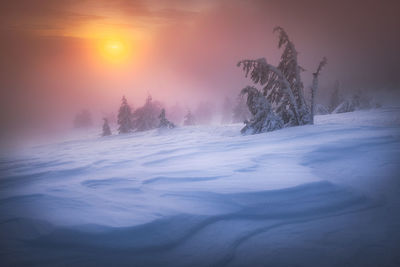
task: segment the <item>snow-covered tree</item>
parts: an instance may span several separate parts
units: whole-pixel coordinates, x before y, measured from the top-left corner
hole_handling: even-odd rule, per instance
[[[118,128],[118,132],[121,134],[130,132],[132,129],[132,113],[131,108],[128,103],[126,98],[123,96],[121,105],[119,109],[117,122],[119,126]]]
[[[102,136],[110,136],[112,134],[111,131],[110,127],[108,123],[108,119],[106,118],[103,119],[104,123],[103,121],[102,132]]]
[[[318,76],[319,76],[322,69],[327,63],[327,59],[324,57],[319,64],[316,72],[314,73],[313,74],[313,80],[311,90],[311,124],[314,124],[314,117],[315,101],[315,97],[317,92],[318,86]]]
[[[281,56],[280,61],[277,67],[269,64],[265,58],[254,60],[243,60],[238,62],[238,66],[242,66],[246,77],[250,76],[251,80],[256,84],[260,84],[262,88],[261,92],[266,99],[274,113],[281,119],[284,127],[294,126],[308,124],[312,122],[310,109],[307,104],[304,97],[304,87],[301,78],[301,73],[304,69],[298,64],[298,54],[293,43],[289,38],[284,29],[280,27],[276,27],[273,33],[278,33],[279,37],[278,47],[283,48],[283,52]]]
[[[270,105],[268,101],[263,94],[259,90],[252,86],[248,86],[241,91],[242,96],[243,95],[247,94],[247,104],[252,115],[253,115],[250,121],[245,121],[245,127],[241,131],[242,134],[255,134],[265,132],[272,131],[283,128],[283,123],[282,119],[275,114]]]
[[[167,119],[166,118],[165,111],[164,107],[161,111],[160,115],[159,116],[160,123],[159,124],[159,128],[175,128],[175,125]]]
[[[301,80],[301,71],[305,71],[298,63],[298,52],[296,51],[294,43],[290,40],[285,30],[281,27],[276,27],[274,30],[274,34],[276,31],[279,35],[279,40],[278,47],[280,48],[284,47],[284,50],[281,56],[281,59],[277,69],[281,71],[283,75],[286,79],[289,85],[289,89],[290,89],[294,97],[297,107],[292,110],[296,110],[299,122],[294,125],[299,125],[308,124],[310,121],[310,115],[308,107],[305,101],[304,94],[304,88],[303,84]],[[276,100],[274,96],[271,95],[270,99],[271,101]],[[274,91],[270,92],[273,93]]]
[[[161,112],[161,104],[155,101],[153,101],[151,96],[149,95],[146,100],[145,104],[141,107],[136,110],[133,114],[133,126],[134,130],[139,131],[144,131],[153,129],[158,127],[159,123],[159,119],[158,117]]]
[[[338,80],[337,79],[334,85],[334,89],[330,98],[329,107],[329,111],[332,112],[336,109],[343,100],[341,95],[340,94],[340,85]]]
[[[262,92],[269,102],[275,112],[282,120],[285,127],[291,126],[302,125],[310,123],[310,112],[304,98],[303,87],[304,87],[300,77],[300,72],[304,69],[298,65],[297,56],[297,52],[294,45],[289,39],[287,34],[280,26],[273,30],[279,34],[279,42],[278,47],[284,49],[279,65],[276,67],[268,63],[265,58],[254,60],[243,60],[238,63],[238,66],[243,66],[246,77],[250,74],[251,79],[255,84],[259,84],[263,86]]]
[[[301,117],[293,92],[288,82],[282,72],[272,65],[268,64],[266,60],[264,58],[256,60],[245,60],[238,63],[243,64],[247,77],[250,71],[251,77],[254,82],[264,86],[263,90],[263,94],[271,104],[276,113],[283,120],[285,127],[306,124],[305,116]]]
[[[86,128],[92,126],[92,117],[90,111],[86,109],[84,109],[76,115],[74,119],[74,123],[73,123],[75,128]]]
[[[186,126],[189,126],[197,124],[196,123],[195,118],[189,109],[188,112],[185,116],[184,119],[184,123],[182,123]]]
[[[229,97],[225,97],[224,102],[222,106],[222,116],[221,123],[223,124],[227,123],[231,123],[232,122],[233,112],[233,104],[230,98]]]
[[[237,98],[235,107],[233,109],[233,115],[232,122],[235,123],[243,122],[251,118],[251,114],[244,98],[243,95],[239,94]]]

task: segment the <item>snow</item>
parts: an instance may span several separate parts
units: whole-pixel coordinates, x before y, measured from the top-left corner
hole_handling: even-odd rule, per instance
[[[287,128],[263,134],[247,136],[240,135],[241,124],[217,126],[190,126],[105,137],[96,135],[33,147],[12,155],[2,156],[0,163],[0,258],[4,265],[76,266],[270,266],[400,266],[399,246],[400,242],[400,179],[400,108],[384,108],[375,110],[316,116],[314,125]]]

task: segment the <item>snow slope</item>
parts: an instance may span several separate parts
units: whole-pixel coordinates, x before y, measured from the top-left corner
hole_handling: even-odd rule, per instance
[[[239,135],[241,124],[222,126],[193,126],[101,138],[97,136],[37,146],[0,159],[0,261],[4,266],[25,265],[52,266],[302,266],[400,266],[400,230],[400,164],[400,108],[387,108],[377,110],[317,116],[316,125],[288,128],[265,134],[246,136]]]

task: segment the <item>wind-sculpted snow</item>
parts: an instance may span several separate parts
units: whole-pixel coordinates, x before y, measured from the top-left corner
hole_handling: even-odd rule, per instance
[[[5,266],[23,265],[53,266],[311,266],[396,266],[400,261],[396,253],[400,239],[399,190],[400,127],[397,123],[400,113],[397,109],[320,116],[316,118],[316,125],[290,128],[253,136],[241,136],[239,132],[242,125],[180,127],[166,131],[153,131],[101,138],[95,137],[34,147],[22,153],[0,159],[0,258]]]

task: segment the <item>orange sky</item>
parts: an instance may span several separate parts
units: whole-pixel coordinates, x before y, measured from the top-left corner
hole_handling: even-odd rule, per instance
[[[347,89],[370,87],[399,87],[399,36],[398,1],[392,0],[379,1],[365,0],[343,1],[291,0],[154,0],[150,1],[138,0],[12,0],[0,2],[0,33],[2,37],[0,44],[0,85],[1,107],[0,122],[6,132],[16,132],[42,124],[56,128],[68,125],[76,112],[83,108],[89,108],[99,117],[117,110],[121,96],[125,94],[134,107],[140,106],[149,92],[168,106],[180,102],[183,107],[193,107],[201,100],[210,99],[217,104],[228,94],[234,99],[238,91],[248,82],[235,64],[240,59],[265,57],[272,63],[277,62],[280,52],[277,48],[277,39],[272,33],[273,26],[280,25],[286,29],[300,53],[300,63],[308,70],[302,74],[306,87],[310,80],[311,72],[321,58],[327,55],[329,63],[321,80],[321,90],[329,91],[337,78]],[[125,48],[117,61],[105,47],[118,43]]]

